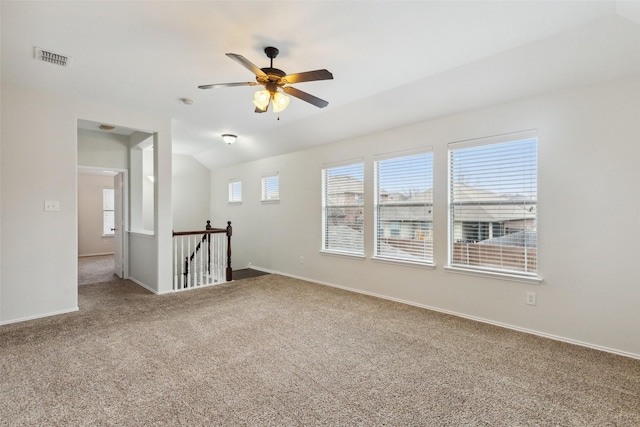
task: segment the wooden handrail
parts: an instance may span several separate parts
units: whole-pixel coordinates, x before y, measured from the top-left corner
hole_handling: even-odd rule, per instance
[[[178,232],[173,231],[173,236],[193,235],[202,234],[223,233],[227,233],[231,223],[229,220],[227,228],[212,228],[210,224],[210,220],[207,220],[207,224],[205,230],[188,231]]]

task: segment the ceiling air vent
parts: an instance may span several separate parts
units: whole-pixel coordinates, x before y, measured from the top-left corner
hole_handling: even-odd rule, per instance
[[[57,53],[52,52],[35,46],[35,59],[49,63],[66,67],[70,65],[72,58],[68,56]]]

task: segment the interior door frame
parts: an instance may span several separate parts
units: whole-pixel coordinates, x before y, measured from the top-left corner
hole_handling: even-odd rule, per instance
[[[77,167],[77,172],[81,171],[90,172],[97,172],[110,171],[123,174],[122,191],[122,239],[123,275],[123,279],[129,279],[129,246],[128,242],[129,218],[129,173],[128,169],[124,169],[108,167],[80,166]],[[78,211],[76,208],[76,229],[79,222],[78,217]],[[76,183],[76,194],[77,192],[77,181]]]

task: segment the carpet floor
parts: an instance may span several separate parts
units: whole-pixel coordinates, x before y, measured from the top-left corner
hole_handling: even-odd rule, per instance
[[[118,278],[114,272],[114,255],[97,255],[99,256],[78,257],[78,285],[94,284],[114,280]]]
[[[79,287],[79,312],[7,325],[0,327],[0,426],[64,425],[173,426],[358,426],[640,426],[640,361],[533,336],[397,303],[272,274],[196,290],[156,296],[129,281],[121,280]]]

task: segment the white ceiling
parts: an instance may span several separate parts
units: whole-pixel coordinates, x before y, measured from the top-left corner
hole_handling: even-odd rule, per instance
[[[551,1],[469,2],[435,1],[183,1],[27,2],[1,1],[2,82],[43,90],[172,118],[174,153],[192,155],[211,169],[330,142],[557,89],[595,82],[640,72],[640,2]],[[255,114],[251,100],[256,88],[246,87],[200,90],[200,84],[253,81],[254,75],[224,55],[228,52],[242,55],[262,68],[270,64],[262,49],[268,45],[281,50],[273,65],[290,73],[325,68],[332,72],[335,80],[296,84],[298,88],[330,102],[323,110],[294,98],[278,120],[274,113]],[[35,46],[73,57],[71,67],[64,68],[33,60]],[[240,136],[235,144],[228,147],[219,136],[227,132]],[[193,105],[182,104],[181,97],[195,100]]]

